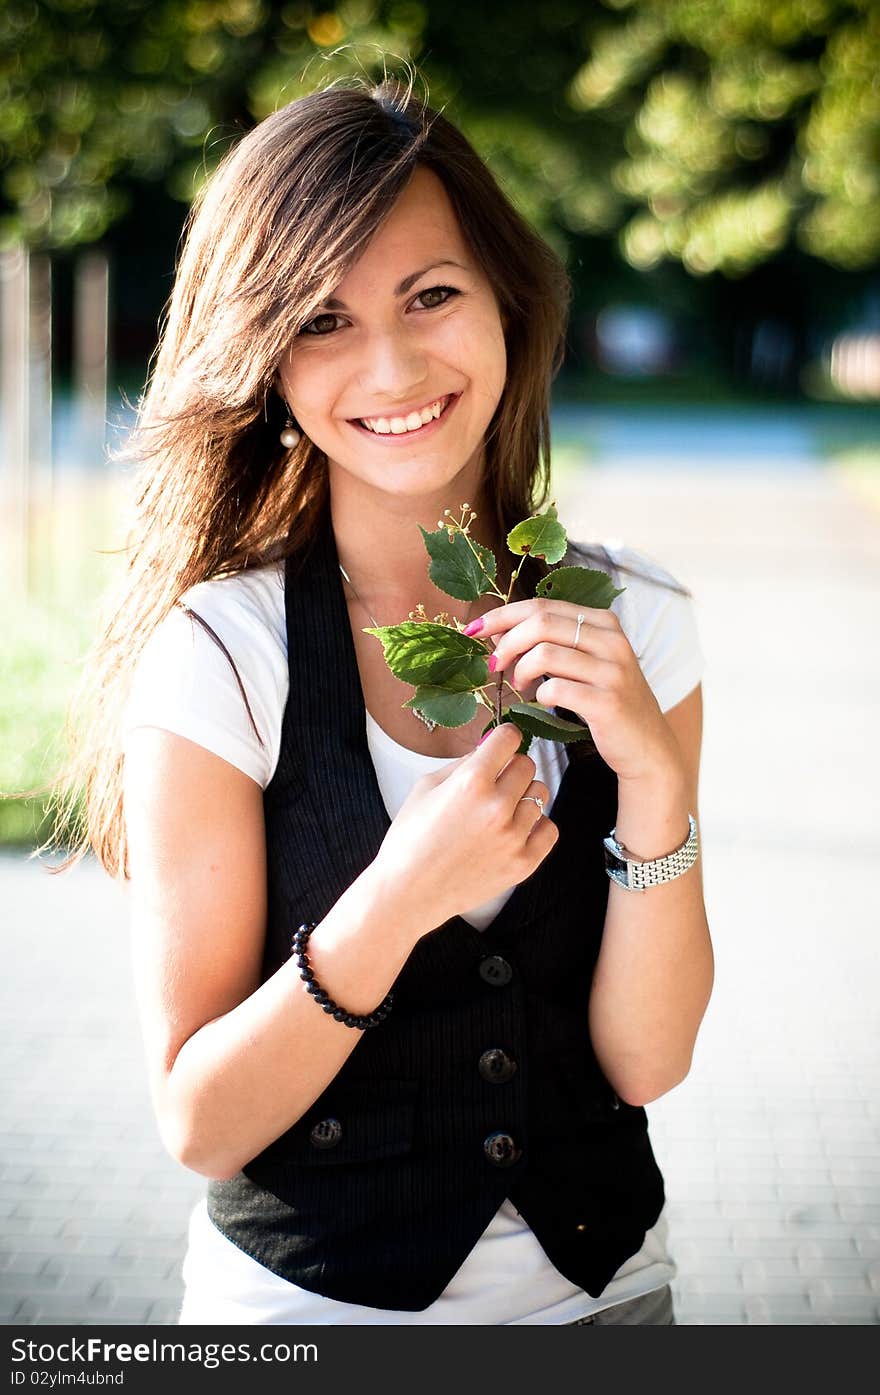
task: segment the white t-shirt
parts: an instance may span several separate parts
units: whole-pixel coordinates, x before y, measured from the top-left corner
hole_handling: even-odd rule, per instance
[[[179,1321],[183,1324],[559,1325],[666,1285],[676,1273],[667,1249],[665,1212],[646,1236],[642,1249],[624,1263],[597,1299],[589,1296],[557,1271],[512,1203],[506,1200],[441,1296],[424,1311],[408,1312],[343,1303],[293,1285],[240,1250],[212,1224],[203,1197],[192,1211],[183,1270],[185,1293]],[[193,586],[182,599],[218,633],[235,661],[263,746],[255,736],[228,659],[201,627],[176,607],[151,635],[138,664],[124,719],[124,737],[137,726],[157,726],[190,739],[239,768],[265,789],[275,771],[289,686],[283,562]],[[699,684],[704,666],[692,599],[623,572],[614,583],[627,588],[611,603],[662,711],[668,711]],[[423,756],[398,744],[366,713],[366,736],[388,815],[393,820],[416,779],[456,758]],[[553,801],[568,761],[563,744],[535,739],[528,750]],[[674,579],[656,561],[614,540],[605,541],[611,559],[666,581]],[[512,893],[514,887],[470,910],[462,917],[482,931]]]

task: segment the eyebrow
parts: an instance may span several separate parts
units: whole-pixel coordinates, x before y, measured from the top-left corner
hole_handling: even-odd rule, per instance
[[[404,278],[395,289],[394,296],[400,296],[406,293],[426,272],[442,266],[454,266],[467,272],[468,268],[459,262],[449,259],[433,262]],[[347,310],[346,305],[341,300],[334,298],[329,298],[322,303],[329,310]]]

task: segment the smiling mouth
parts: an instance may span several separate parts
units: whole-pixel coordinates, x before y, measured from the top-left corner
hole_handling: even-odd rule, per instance
[[[382,436],[397,436],[417,434],[442,417],[452,402],[456,400],[458,394],[448,394],[433,401],[418,411],[413,411],[405,416],[396,416],[353,419],[351,423],[375,435]]]

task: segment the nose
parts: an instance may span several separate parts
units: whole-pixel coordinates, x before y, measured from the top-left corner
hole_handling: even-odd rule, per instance
[[[367,345],[363,370],[359,375],[361,388],[366,395],[389,406],[397,402],[409,402],[428,377],[428,362],[424,351],[403,330],[394,329],[371,336]]]

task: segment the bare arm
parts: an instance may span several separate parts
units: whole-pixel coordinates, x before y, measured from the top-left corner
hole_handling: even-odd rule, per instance
[[[591,988],[589,1019],[592,1044],[605,1075],[620,1097],[632,1105],[645,1104],[672,1089],[688,1074],[697,1033],[711,994],[714,969],[712,950],[703,896],[701,855],[684,875],[642,892],[630,892],[611,881],[602,945]],[[632,785],[619,781],[617,838],[641,859],[663,856],[684,841],[688,833],[688,811],[699,821],[697,804],[702,724],[702,695],[700,687],[665,715],[681,755],[680,765],[658,774],[655,779]]]
[[[259,977],[266,926],[266,850],[261,787],[234,766],[184,738],[152,727],[131,733],[125,764],[124,805],[129,848],[132,962],[153,1103],[161,1136],[170,1153],[188,1168],[213,1178],[227,1178],[295,1123],[337,1074],[363,1035],[326,1015],[307,993],[292,959],[260,986]],[[419,936],[430,928],[391,897],[373,863],[329,911],[311,940],[308,954],[318,979],[336,1001],[353,1013],[369,1013],[388,992]]]

